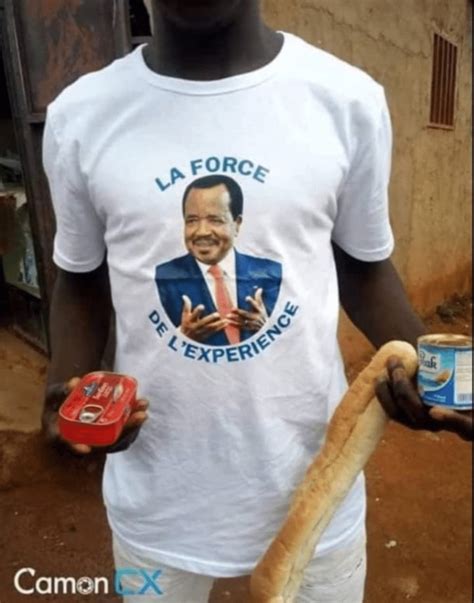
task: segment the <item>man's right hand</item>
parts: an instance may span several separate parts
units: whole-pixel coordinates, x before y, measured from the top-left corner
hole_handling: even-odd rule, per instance
[[[92,447],[86,444],[74,443],[66,440],[60,435],[58,422],[59,408],[80,380],[77,376],[65,383],[47,386],[44,410],[42,417],[42,428],[46,441],[61,452],[69,452],[76,456],[88,455],[95,450],[104,453],[120,452],[127,449],[137,438],[140,428],[147,419],[148,402],[144,399],[138,400],[127,421],[118,440],[112,446],[98,447]]]
[[[77,455],[84,454],[85,449],[83,445],[70,443],[63,440],[59,432],[58,419],[58,412],[61,405],[80,380],[77,376],[66,383],[56,384],[48,386],[46,390],[45,403],[42,418],[42,430],[45,437],[46,441],[55,447],[62,450],[68,450]]]
[[[183,306],[180,329],[183,334],[194,341],[202,342],[211,336],[227,327],[230,322],[226,319],[222,319],[218,312],[202,317],[204,309],[204,305],[198,305],[193,310],[191,299],[187,296],[183,294]]]

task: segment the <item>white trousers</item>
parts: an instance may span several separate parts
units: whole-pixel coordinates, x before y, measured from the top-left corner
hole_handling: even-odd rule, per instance
[[[210,576],[196,574],[172,568],[162,564],[157,564],[131,554],[114,539],[113,547],[116,570],[127,568],[126,572],[121,573],[120,583],[122,593],[138,593],[136,595],[124,594],[124,603],[207,603],[215,579]],[[304,579],[295,603],[363,603],[366,571],[366,535],[364,530],[357,538],[346,546],[331,552],[326,555],[313,557],[305,572]],[[151,580],[147,588],[142,575],[129,569],[144,570]],[[154,573],[156,578],[156,589],[152,585]],[[142,589],[146,589],[143,594],[138,594]],[[162,573],[156,575],[157,570]]]

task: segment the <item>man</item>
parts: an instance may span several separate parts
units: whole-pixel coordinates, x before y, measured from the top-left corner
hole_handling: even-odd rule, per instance
[[[383,91],[369,76],[292,35],[274,32],[262,22],[258,0],[154,0],[154,43],[73,84],[49,107],[43,152],[57,219],[54,257],[59,269],[51,310],[52,355],[43,422],[48,435],[57,439],[57,409],[71,377],[98,369],[105,344],[112,302],[116,315],[117,346],[114,370],[135,376],[150,407],[148,422],[146,401],[132,415],[123,438],[109,451],[104,474],[104,498],[113,535],[116,566],[160,570],[161,602],[206,603],[214,578],[249,574],[281,524],[294,489],[323,440],[329,418],[347,387],[337,336],[339,300],[353,322],[377,348],[392,338],[415,342],[426,329],[411,308],[390,259],[393,246],[387,201],[391,148],[390,121]],[[155,265],[180,254],[182,210],[176,192],[199,176],[213,174],[219,166],[246,179],[246,248],[256,257],[274,257],[285,267],[278,299],[264,331],[239,344],[214,348],[179,337],[156,305]],[[311,562],[297,602],[360,603],[363,599],[365,572],[365,485],[361,474],[329,525]],[[394,417],[417,428],[461,430],[456,423],[435,420],[422,404],[398,359],[390,363],[390,381],[379,385]],[[126,603],[149,603],[131,576],[123,576]],[[89,447],[75,445],[76,453],[90,453]]]
[[[210,176],[198,178],[186,188],[183,198],[184,238],[188,254],[160,265],[156,269],[156,281],[162,305],[173,324],[180,327],[182,332],[192,339],[214,345],[236,344],[250,337],[264,326],[276,304],[281,282],[281,265],[277,262],[238,253],[233,246],[242,222],[243,194],[238,182],[227,176]]]

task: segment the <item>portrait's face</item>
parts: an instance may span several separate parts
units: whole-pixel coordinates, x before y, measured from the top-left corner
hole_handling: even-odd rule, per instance
[[[233,22],[242,7],[248,0],[154,0],[155,10],[160,11],[164,18],[171,22],[178,28],[193,31],[212,31],[228,25]]]
[[[233,246],[242,221],[240,216],[234,220],[230,208],[230,195],[225,185],[221,184],[213,187],[204,189],[192,188],[187,195],[184,207],[185,243],[188,250],[195,258],[205,264],[212,265],[219,263],[227,254]]]

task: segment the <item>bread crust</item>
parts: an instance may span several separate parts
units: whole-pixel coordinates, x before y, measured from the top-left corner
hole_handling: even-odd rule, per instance
[[[322,533],[376,447],[384,431],[388,418],[375,396],[375,379],[380,376],[387,376],[386,365],[388,358],[393,355],[400,357],[410,378],[416,373],[418,362],[417,352],[409,343],[401,341],[391,341],[380,348],[366,368],[361,372],[345,394],[329,423],[325,441],[295,492],[286,519],[278,533],[252,573],[250,584],[251,599],[252,603],[293,603],[300,586],[305,568],[311,558]]]

